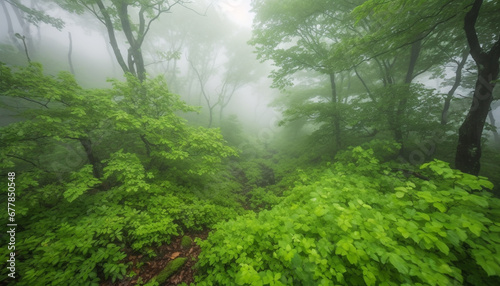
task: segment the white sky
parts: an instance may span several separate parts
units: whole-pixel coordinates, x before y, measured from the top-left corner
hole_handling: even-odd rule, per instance
[[[225,12],[231,20],[237,23],[242,26],[250,28],[252,24],[253,17],[253,13],[250,12],[251,7],[250,0],[222,0],[219,4],[223,12]]]

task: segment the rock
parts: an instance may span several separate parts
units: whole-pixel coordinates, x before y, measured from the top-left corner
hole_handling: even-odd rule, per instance
[[[155,277],[153,279],[160,284],[164,283],[170,277],[186,263],[187,259],[187,258],[183,257],[179,257],[169,262],[163,270]]]
[[[184,249],[190,248],[193,242],[193,240],[188,236],[183,236],[181,242],[181,247]]]

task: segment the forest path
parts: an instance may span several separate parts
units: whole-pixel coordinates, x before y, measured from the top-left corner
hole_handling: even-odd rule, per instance
[[[165,268],[168,263],[177,258],[185,257],[187,260],[185,264],[163,283],[159,285],[164,286],[177,285],[183,283],[189,284],[194,282],[194,277],[195,271],[194,266],[197,262],[197,258],[201,251],[201,249],[194,241],[195,238],[206,239],[210,230],[203,230],[205,231],[184,234],[173,239],[172,243],[163,245],[155,249],[157,256],[151,259],[148,258],[147,254],[141,254],[139,255],[131,253],[127,256],[126,261],[132,263],[131,271],[136,274],[131,277],[126,277],[122,280],[113,282],[108,280],[100,284],[102,286],[120,286],[143,285],[155,277]],[[189,248],[183,248],[181,242],[183,236],[189,236],[193,241]]]

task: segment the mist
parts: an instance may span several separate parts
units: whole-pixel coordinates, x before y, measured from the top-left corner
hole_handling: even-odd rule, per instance
[[[500,108],[500,1],[314,0],[0,0],[0,180],[3,230],[0,234],[0,285],[201,285],[500,285],[500,136],[499,132]]]
[[[207,101],[203,98],[199,80],[195,78],[193,68],[205,65],[205,69],[199,71],[205,93],[212,104],[216,101],[229,74],[238,81],[224,110],[224,115],[237,115],[240,122],[255,132],[262,128],[266,128],[277,114],[268,106],[278,92],[269,88],[270,83],[267,77],[271,66],[258,62],[252,49],[247,43],[251,35],[251,24],[253,16],[247,1],[199,1],[174,8],[156,21],[152,22],[144,50],[148,75],[152,77],[164,76],[171,91],[177,93],[189,104],[202,107],[204,111],[195,117],[198,125],[207,126]],[[30,34],[24,35],[30,43],[29,55],[32,61],[42,63],[48,73],[55,74],[62,70],[70,71],[69,56],[73,65],[75,78],[83,87],[90,88],[110,87],[109,78],[123,79],[122,72],[116,60],[109,42],[105,26],[87,12],[77,16],[61,8],[51,1],[39,1],[35,6],[46,10],[47,14],[64,22],[64,26],[61,30],[43,22],[29,27]],[[16,47],[20,41],[9,36],[8,26],[4,17],[0,35],[7,54],[1,58],[6,64],[21,65],[27,62],[24,50]],[[22,34],[22,28],[12,7],[6,5],[7,11],[11,15],[14,32]],[[126,39],[121,33],[117,35],[121,50],[126,52]],[[219,110],[214,110],[213,121],[220,121]],[[176,58],[169,58],[174,52]]]

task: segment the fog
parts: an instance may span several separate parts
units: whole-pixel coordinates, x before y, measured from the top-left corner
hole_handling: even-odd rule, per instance
[[[223,88],[225,81],[236,81],[233,94],[227,101],[223,116],[236,114],[240,122],[255,132],[276,122],[278,114],[268,106],[279,91],[269,89],[270,81],[267,77],[271,66],[257,61],[251,47],[247,43],[251,35],[252,16],[249,1],[227,0],[219,1],[201,1],[176,6],[153,22],[144,44],[143,51],[147,73],[151,77],[164,76],[171,91],[178,94],[189,104],[203,107],[203,112],[194,119],[200,125],[207,125],[207,102],[202,95],[201,84],[212,105],[216,101]],[[88,88],[110,87],[109,78],[124,78],[111,48],[105,26],[87,11],[80,15],[66,11],[50,1],[38,1],[34,7],[46,11],[50,16],[64,20],[64,27],[60,30],[48,24],[29,25],[29,34],[25,35],[29,48],[28,52],[32,61],[42,63],[46,72],[55,74],[62,70],[70,71],[69,55],[71,43],[71,58],[75,77],[82,86]],[[17,46],[21,40],[10,38],[5,16],[0,28],[0,40],[4,49],[7,53],[1,60],[10,65],[23,65],[27,62],[24,50]],[[21,34],[23,30],[11,6],[1,7],[1,14],[5,15],[4,7],[11,16],[14,32]],[[118,33],[117,38],[122,52],[126,52],[126,39],[122,33]],[[218,127],[219,111],[214,110],[214,125]],[[194,68],[200,75],[202,83],[196,78]]]
[[[1,233],[0,285],[398,285],[413,282],[422,285],[500,285],[500,215],[500,135],[497,123],[500,119],[500,1],[256,0],[0,0],[0,171],[2,219],[8,230]]]
[[[164,77],[170,91],[179,95],[187,104],[200,107],[200,112],[182,115],[192,124],[207,127],[220,127],[224,119],[231,117],[243,126],[248,135],[261,142],[279,130],[278,125],[285,112],[303,114],[282,122],[289,125],[294,120],[305,120],[307,133],[320,132],[323,122],[321,112],[312,114],[291,106],[307,103],[327,104],[331,102],[327,75],[306,69],[288,73],[282,80],[276,72],[281,68],[273,61],[277,58],[260,61],[255,58],[257,45],[251,46],[248,42],[252,37],[252,25],[254,14],[249,1],[240,0],[194,1],[192,2],[176,1],[169,10],[152,19],[150,15],[145,37],[140,48],[144,66],[149,77]],[[71,5],[65,9],[50,1],[24,1],[25,6],[43,11],[53,19],[60,19],[64,23],[63,27],[39,21],[32,23],[8,2],[2,2],[0,14],[4,15],[0,26],[1,60],[9,65],[27,65],[27,59],[22,40],[14,34],[24,37],[27,47],[27,51],[32,61],[41,63],[47,73],[54,75],[61,71],[71,71],[80,85],[85,88],[97,88],[110,87],[109,78],[123,79],[123,69],[118,60],[105,25],[87,9],[73,11]],[[372,70],[373,61],[365,60],[365,67],[355,72],[340,71],[339,100],[348,105],[365,92],[366,84],[358,79],[379,77]],[[427,89],[433,89],[437,97],[443,98],[450,89],[456,67],[451,63],[436,71],[424,71],[413,80],[414,84],[421,84]],[[461,113],[461,117],[457,117],[456,125],[466,113],[467,98],[471,96],[473,88],[471,79],[474,75],[472,60],[469,55],[466,74],[467,84],[460,85],[453,96],[451,111]],[[124,56],[129,52],[130,44],[122,29],[116,29],[116,47]],[[300,38],[295,35],[290,42],[286,38],[276,43],[275,49],[291,50]],[[336,39],[323,31],[318,34],[325,45],[335,45]],[[498,104],[492,104],[492,113],[487,122],[498,122],[500,115]],[[131,22],[136,23],[140,21],[138,8],[130,7],[129,11]],[[281,80],[293,83],[284,89],[270,88]],[[2,117],[5,125],[12,120],[12,111],[5,111]],[[303,102],[293,100],[297,89],[303,93]],[[380,79],[375,79],[367,85],[377,86],[381,84]],[[494,133],[487,131],[488,137]],[[366,97],[361,102],[368,102]]]

